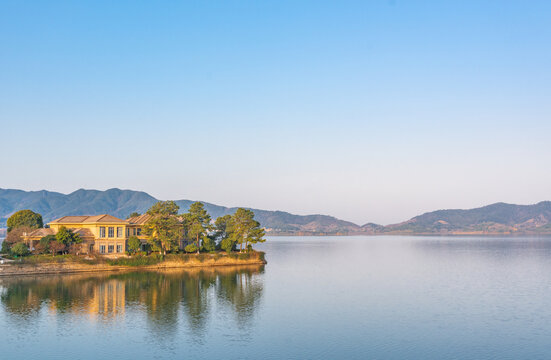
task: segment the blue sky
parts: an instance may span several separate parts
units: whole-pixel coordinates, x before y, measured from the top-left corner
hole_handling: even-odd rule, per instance
[[[4,1],[0,3],[0,106],[2,169],[0,187],[68,192],[81,188],[126,188],[146,191],[161,199],[198,199],[223,205],[278,209],[301,214],[314,213],[329,214],[359,223],[374,222],[385,224],[400,221],[422,212],[442,208],[469,208],[500,201],[528,204],[551,199],[551,45],[551,2],[543,1],[370,1],[115,1]]]

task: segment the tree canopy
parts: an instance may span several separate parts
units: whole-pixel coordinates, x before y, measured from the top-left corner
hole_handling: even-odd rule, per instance
[[[42,215],[34,212],[30,210],[20,210],[12,215],[7,221],[8,231],[9,232],[16,228],[21,227],[28,227],[32,229],[43,228],[43,222]]]
[[[137,217],[141,215],[141,214],[137,212],[133,212],[129,214],[127,218],[128,219],[135,217]]]
[[[183,221],[187,236],[190,240],[194,239],[197,250],[197,254],[201,248],[201,240],[207,238],[209,232],[212,228],[210,222],[211,222],[211,218],[207,211],[204,209],[204,205],[200,202],[195,202],[190,205],[188,212],[183,215]]]
[[[141,242],[139,238],[137,236],[133,235],[134,236],[130,236],[128,240],[128,248],[129,252],[134,253],[140,250],[141,246]]]
[[[163,215],[168,216],[166,215],[170,215],[174,216],[177,215],[179,210],[179,206],[173,201],[160,201],[151,206],[151,207],[147,212],[147,214],[154,216]]]
[[[2,248],[0,251],[3,253],[8,253],[13,245],[19,242],[22,242],[24,234],[30,233],[34,229],[27,226],[20,226],[13,229],[7,235],[2,244]]]
[[[254,212],[250,210],[242,208],[238,208],[234,215],[232,215],[229,226],[231,239],[240,245],[240,251],[243,252],[243,246],[249,251],[249,245],[264,241],[265,231],[260,227],[260,223],[254,219]]]
[[[30,253],[28,247],[24,243],[20,242],[18,243],[17,243],[11,248],[11,252],[13,255],[22,256],[28,255]]]
[[[148,237],[148,241],[154,250],[158,250],[161,254],[165,255],[167,251],[177,250],[178,246],[178,242],[182,237],[182,225],[177,216],[179,208],[175,202],[171,201],[165,201],[154,204],[146,213],[152,217],[144,224],[144,234]]]
[[[46,235],[40,239],[38,243],[34,245],[34,252],[38,254],[46,253],[48,252],[52,252],[53,254],[53,249],[51,248],[51,244],[55,242],[57,242],[56,237],[55,235]]]
[[[71,229],[66,228],[65,226],[61,226],[58,231],[55,235],[56,241],[61,244],[68,246],[74,243],[78,244],[82,242],[82,240],[79,235],[74,233]]]
[[[227,252],[230,252],[235,249],[235,241],[231,235],[231,227],[232,215],[228,214],[217,218],[214,225],[215,231],[215,238],[217,239],[220,249],[221,249]]]

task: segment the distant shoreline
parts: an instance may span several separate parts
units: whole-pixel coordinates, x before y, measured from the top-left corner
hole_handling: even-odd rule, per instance
[[[299,233],[267,233],[266,236],[282,237],[289,236],[303,237],[312,236],[325,236],[329,237],[344,236],[441,236],[446,237],[469,236],[487,236],[491,237],[500,236],[511,237],[534,236],[551,236],[551,232],[534,233],[530,232],[500,233],[497,232],[493,233],[486,232],[486,233],[465,232],[443,233],[415,233],[393,232],[369,233],[309,233],[301,232]]]

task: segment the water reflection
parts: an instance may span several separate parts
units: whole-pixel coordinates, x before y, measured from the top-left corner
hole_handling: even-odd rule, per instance
[[[53,315],[76,314],[109,323],[123,317],[127,311],[137,310],[146,314],[149,330],[163,335],[175,332],[180,323],[185,321],[192,334],[200,336],[205,332],[206,325],[215,305],[217,311],[228,309],[235,317],[239,326],[245,326],[254,315],[255,309],[263,294],[263,283],[261,275],[264,270],[264,266],[242,266],[211,269],[171,270],[148,272],[132,272],[113,274],[100,274],[29,277],[23,277],[11,279],[0,279],[0,300],[6,315],[14,320],[32,320],[40,315],[44,310]]]

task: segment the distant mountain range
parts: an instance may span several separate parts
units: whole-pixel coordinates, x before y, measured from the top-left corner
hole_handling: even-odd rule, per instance
[[[478,208],[466,210],[440,210],[422,214],[402,223],[385,226],[382,232],[400,234],[551,234],[551,201],[545,201],[532,205],[518,205],[502,203],[498,203]]]
[[[42,214],[45,223],[60,217],[68,215],[94,215],[107,213],[117,217],[125,219],[129,214],[135,211],[142,213],[146,212],[150,206],[159,200],[144,192],[129,190],[111,189],[103,191],[81,189],[69,194],[47,191],[27,191],[8,189],[0,189],[0,228],[5,227],[7,219],[15,212],[22,209],[29,209]],[[276,234],[286,233],[291,234],[311,233],[322,234],[346,234],[359,228],[355,224],[324,215],[312,215],[302,216],[280,211],[271,211],[256,209],[252,209],[255,214],[255,218],[270,232]],[[238,207],[230,208],[204,202],[205,208],[214,219],[220,216],[234,213]],[[186,212],[193,200],[177,200],[176,202],[180,207],[180,212]]]
[[[272,211],[253,209],[256,218],[267,230],[268,234],[313,235],[398,234],[437,234],[450,235],[473,234],[551,234],[551,201],[545,201],[534,205],[519,205],[498,203],[479,208],[467,210],[440,210],[423,214],[401,223],[384,226],[372,223],[368,223],[362,226],[327,215],[296,215],[281,211]],[[112,189],[104,191],[81,189],[69,194],[46,191],[27,191],[7,189],[0,189],[0,228],[5,227],[7,218],[16,211],[23,209],[29,209],[42,214],[45,222],[67,215],[94,215],[106,213],[125,219],[133,211],[143,213],[158,200],[144,192],[128,190]],[[235,212],[236,206],[231,208],[203,202],[208,212],[214,218]],[[193,200],[176,200],[181,212],[186,212]]]

